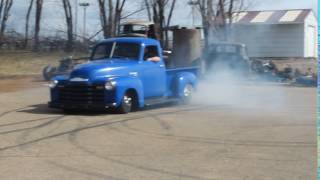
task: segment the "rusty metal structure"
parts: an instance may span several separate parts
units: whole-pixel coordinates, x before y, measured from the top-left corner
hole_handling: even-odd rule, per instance
[[[155,39],[159,40],[159,36],[158,38],[155,31],[155,26],[153,22],[148,21],[136,20],[130,20],[132,21],[128,21],[121,24],[120,25],[118,33],[119,38],[120,37],[146,37]]]
[[[181,28],[177,28],[172,30],[173,32],[173,43],[172,47],[173,47],[172,51],[173,51],[171,60],[174,61],[174,65],[180,67],[193,65],[195,61],[197,61],[201,58],[202,54],[201,41],[201,33],[200,29],[191,29]]]

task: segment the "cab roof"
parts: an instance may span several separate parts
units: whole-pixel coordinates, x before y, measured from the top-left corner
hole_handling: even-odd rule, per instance
[[[112,42],[121,42],[134,43],[150,45],[160,45],[159,41],[155,40],[155,39],[140,37],[119,37],[115,38],[111,38],[100,41],[99,44],[101,43]]]

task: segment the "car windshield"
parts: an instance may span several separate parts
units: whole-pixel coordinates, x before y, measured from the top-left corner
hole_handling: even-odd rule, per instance
[[[91,60],[98,60],[112,58],[117,58],[133,60],[137,60],[139,56],[139,52],[140,48],[139,44],[134,43],[114,42],[107,42],[109,43],[105,43],[97,45],[94,50],[91,57]]]

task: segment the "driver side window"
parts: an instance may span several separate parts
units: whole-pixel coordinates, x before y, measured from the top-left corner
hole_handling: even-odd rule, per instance
[[[144,61],[147,61],[152,58],[159,57],[160,57],[159,54],[157,46],[146,46],[144,52]]]

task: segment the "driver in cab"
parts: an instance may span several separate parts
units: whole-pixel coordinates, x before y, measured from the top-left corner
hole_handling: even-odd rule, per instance
[[[152,47],[154,46],[149,46],[145,48],[144,51],[144,59],[145,61],[158,62],[160,61],[160,58],[157,51],[157,47],[156,46]]]

